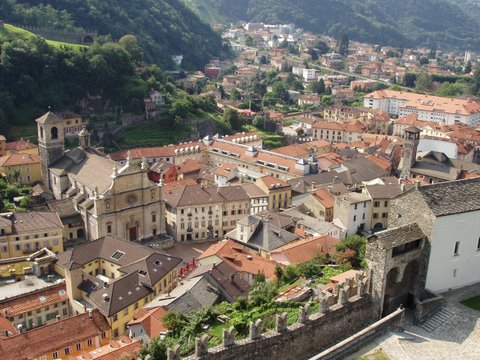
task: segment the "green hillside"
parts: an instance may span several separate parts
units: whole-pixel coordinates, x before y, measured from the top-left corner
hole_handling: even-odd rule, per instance
[[[217,15],[219,21],[225,20],[232,21],[241,20],[274,23],[293,23],[311,32],[336,36],[342,33],[348,34],[351,39],[379,44],[405,47],[422,45],[463,49],[480,49],[480,40],[477,35],[480,29],[480,20],[467,7],[451,0],[298,0],[294,2],[289,0],[188,0],[187,4],[191,6],[208,21]]]
[[[0,29],[0,41],[12,41],[17,39],[26,40],[31,39],[36,35],[26,30],[13,26],[9,24],[5,24],[3,29]],[[78,50],[82,48],[86,48],[86,46],[82,45],[75,44],[56,41],[46,40],[47,44],[53,47],[58,48],[63,47],[70,48],[74,50]]]
[[[173,67],[171,56],[180,54],[184,55],[183,66],[187,69],[199,69],[213,56],[221,56],[224,50],[220,36],[216,33],[193,12],[178,0],[27,0],[1,0],[0,5],[0,13],[3,20],[10,23],[45,27],[47,23],[52,29],[80,32],[84,29],[96,30],[100,36],[104,36],[115,41],[127,34],[132,34],[136,36],[145,54],[145,60],[166,67]]]

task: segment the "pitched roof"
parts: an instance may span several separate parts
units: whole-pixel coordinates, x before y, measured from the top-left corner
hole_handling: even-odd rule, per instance
[[[14,213],[11,217],[13,228],[15,233],[33,232],[34,231],[38,232],[46,230],[63,230],[63,225],[57,213],[48,211],[30,211],[32,212],[19,213],[21,212]]]
[[[204,165],[204,164],[196,160],[190,159],[188,159],[183,162],[183,164],[179,165],[179,172],[186,174],[197,172],[201,171],[200,170]]]
[[[475,178],[473,179],[469,179],[445,182],[419,187],[418,191],[431,209],[435,216],[442,216],[480,210],[480,203],[479,199],[480,189],[480,178]]]
[[[28,360],[39,357],[41,355],[64,348],[68,346],[73,346],[77,343],[99,336],[104,332],[110,331],[110,327],[107,321],[98,310],[93,310],[91,320],[89,314],[85,313],[70,317],[51,324],[38,327],[14,336],[5,337],[0,340],[0,352],[2,355],[2,360]]]
[[[48,208],[52,211],[57,212],[60,217],[61,218],[73,216],[77,216],[79,215],[77,211],[76,211],[71,198],[66,198],[68,199],[62,199],[54,200],[47,202],[47,204]]]
[[[273,251],[272,254],[283,254],[288,259],[290,263],[302,263],[312,259],[319,254],[323,254],[334,255],[336,252],[336,245],[341,242],[339,240],[327,235],[327,236],[316,237],[305,240],[296,241],[281,247]]]
[[[334,198],[332,194],[330,192],[323,188],[318,188],[313,194],[314,198],[318,201],[326,208],[333,208],[334,206]]]
[[[232,240],[225,240],[213,245],[209,248],[198,258],[199,260],[207,258],[211,256],[217,256],[238,271],[248,273],[254,275],[258,274],[259,272],[264,274],[267,279],[275,278],[275,267],[279,264],[275,262],[264,258],[251,251],[246,247],[239,244]]]
[[[52,124],[56,123],[64,121],[62,120],[64,119],[58,116],[54,113],[50,111],[49,111],[43,115],[35,120],[37,123],[42,124]]]
[[[218,190],[218,194],[222,197],[227,201],[246,201],[250,200],[250,196],[247,194],[242,185],[230,185],[232,186],[219,187]]]
[[[273,177],[269,175],[266,175],[256,180],[261,181],[266,185],[268,189],[281,188],[285,188],[290,187],[289,183]]]
[[[79,185],[84,185],[92,190],[98,188],[100,194],[104,193],[108,190],[112,183],[112,171],[116,163],[106,157],[98,151],[92,148],[80,148],[78,147],[65,153],[65,155],[55,162],[49,167],[52,172],[59,174],[69,174],[73,179],[78,181]]]
[[[165,307],[158,307],[150,309],[141,309],[134,313],[133,318],[128,324],[130,325],[137,324],[142,324],[145,331],[150,338],[156,337],[163,333],[167,332],[168,330],[163,324],[163,318],[168,311]]]
[[[205,275],[208,279],[212,279],[214,285],[226,293],[232,298],[234,298],[247,295],[251,287],[249,283],[239,276],[238,271],[227,263],[222,261],[220,264],[211,264],[199,267],[188,276],[191,278]]]
[[[37,148],[37,145],[36,145],[32,143],[28,140],[24,140],[22,137],[20,140],[9,142],[6,143],[6,149],[10,151],[19,151]]]
[[[191,312],[216,303],[220,296],[220,291],[210,284],[206,278],[199,277],[197,278],[189,278],[185,279],[175,288],[170,293],[161,295],[145,306],[146,308],[162,306],[169,310],[184,313]]]
[[[286,146],[273,149],[272,151],[277,153],[282,154],[293,157],[306,157],[312,155],[312,153],[316,153],[320,148],[326,148],[330,149],[331,145],[328,141],[324,140],[317,140],[298,144],[294,144]]]
[[[101,238],[76,247],[58,255],[58,266],[67,269],[79,268],[83,265],[96,259],[102,259],[120,266],[119,271],[125,274],[113,280],[104,287],[103,281],[87,274],[82,274],[83,279],[79,286],[81,290],[87,293],[90,301],[107,317],[111,316],[153,292],[152,287],[180,264],[182,259],[162,254],[146,247],[109,236]]]
[[[367,184],[366,189],[372,198],[373,199],[390,199],[395,197],[402,193],[402,185],[396,184],[386,184],[384,185],[368,185]]]
[[[122,336],[119,340],[111,340],[108,345],[105,345],[89,352],[83,352],[81,356],[74,358],[76,359],[85,360],[83,359],[94,360],[134,360],[138,359],[141,350],[143,346],[140,340],[133,340],[126,336]],[[68,360],[72,360],[69,357]]]
[[[1,157],[0,158],[0,167],[25,165],[34,164],[40,163],[40,158],[38,155],[34,154],[12,153],[13,154],[8,154]]]
[[[421,239],[425,236],[420,228],[417,223],[410,224],[394,228],[387,229],[376,233],[368,237],[368,241],[376,241],[380,247],[390,247]]]
[[[9,316],[16,316],[27,313],[34,310],[57,303],[69,300],[64,283],[27,294],[26,295],[7,300],[0,304],[0,312],[5,315]]]
[[[223,203],[224,199],[218,192],[216,187],[210,186],[205,186],[198,184],[194,185],[189,185],[163,193],[166,202],[174,207],[183,206],[204,205],[220,203]]]
[[[228,177],[230,176],[236,171],[237,167],[236,165],[229,163],[225,163],[220,166],[215,168],[214,173],[214,174],[219,176]]]

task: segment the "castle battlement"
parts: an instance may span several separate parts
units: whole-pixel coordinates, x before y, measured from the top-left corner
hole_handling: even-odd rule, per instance
[[[298,322],[288,326],[288,313],[276,314],[275,329],[262,334],[262,319],[250,323],[249,335],[244,339],[235,341],[235,328],[223,329],[223,338],[222,345],[208,349],[209,337],[206,333],[195,341],[195,353],[183,360],[205,359],[212,360],[240,359],[267,358],[298,359],[302,354],[306,355],[326,348],[336,343],[339,339],[352,334],[371,323],[374,318],[374,310],[370,295],[366,291],[368,287],[368,275],[364,272],[358,274],[355,278],[346,280],[335,286],[333,293],[328,291],[321,291],[318,296],[320,304],[318,311],[312,313],[309,303],[299,308]],[[181,360],[179,347],[168,349],[167,354],[169,360]]]

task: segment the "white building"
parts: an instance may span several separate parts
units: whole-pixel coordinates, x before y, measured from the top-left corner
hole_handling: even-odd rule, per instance
[[[335,197],[334,214],[334,223],[338,223],[339,220],[347,232],[346,236],[354,235],[359,231],[366,231],[370,229],[370,217],[372,205],[372,199],[367,193],[352,192]]]
[[[303,69],[302,74],[303,72],[303,79],[305,82],[309,82],[317,79],[317,70],[315,69]]]
[[[430,252],[427,270],[426,287],[429,291],[440,292],[480,282],[480,203],[479,199],[480,189],[480,178],[439,183],[409,190],[402,194],[392,201],[389,217],[389,228],[416,222],[420,227],[430,243]]]
[[[461,123],[472,126],[476,126],[480,124],[480,104],[471,100],[455,98],[449,98],[412,93],[390,90],[379,90],[364,96],[364,106],[368,108],[379,109],[398,116],[403,117],[413,114],[418,114],[418,120],[429,121],[444,125],[450,125],[456,123]]]

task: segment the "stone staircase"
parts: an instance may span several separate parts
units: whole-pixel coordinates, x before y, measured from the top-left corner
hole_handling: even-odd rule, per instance
[[[443,307],[438,311],[436,312],[428,318],[425,322],[420,325],[423,329],[429,332],[433,331],[439,327],[454,315],[455,314],[444,307]]]

